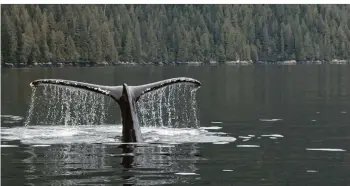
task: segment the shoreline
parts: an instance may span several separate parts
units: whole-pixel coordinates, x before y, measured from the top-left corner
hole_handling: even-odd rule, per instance
[[[313,61],[298,61],[294,60],[278,61],[260,61],[256,62],[248,61],[235,61],[219,62],[215,61],[205,62],[196,62],[192,61],[186,62],[167,62],[169,63],[157,62],[153,63],[151,62],[146,63],[146,62],[139,63],[131,62],[56,62],[38,63],[30,64],[30,65],[23,63],[5,63],[1,64],[1,68],[27,68],[46,67],[53,68],[76,67],[96,67],[119,66],[129,66],[152,65],[156,66],[171,65],[182,65],[197,66],[208,65],[212,66],[221,65],[267,65],[271,64],[284,65],[310,64],[350,64],[350,60],[342,60],[334,59],[330,61],[323,61],[319,60]]]

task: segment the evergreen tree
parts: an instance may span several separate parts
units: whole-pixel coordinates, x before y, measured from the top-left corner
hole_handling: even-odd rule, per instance
[[[3,62],[16,62],[17,39],[16,33],[16,29],[14,23],[11,19],[7,12],[8,11],[5,11],[2,17],[1,36],[1,43],[2,43],[1,47],[1,51]]]
[[[70,49],[66,51],[69,57],[68,60],[71,61],[78,61],[80,56],[79,55],[79,54],[76,49],[76,47],[74,41],[71,36],[68,36],[66,40],[66,48]]]
[[[130,30],[126,32],[126,35],[124,40],[123,49],[122,60],[130,62],[130,60],[131,62],[133,58],[132,55],[133,47],[134,43],[132,34]]]
[[[106,61],[110,62],[119,60],[139,62],[171,62],[200,61],[207,62],[211,60],[223,61],[240,60],[288,60],[293,59],[300,60],[315,60],[350,59],[350,5],[204,5],[2,5],[1,10],[1,35],[2,43],[1,50],[2,62],[23,63],[73,61]]]

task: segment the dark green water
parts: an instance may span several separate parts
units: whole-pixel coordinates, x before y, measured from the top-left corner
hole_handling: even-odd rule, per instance
[[[164,184],[177,185],[285,185],[346,186],[350,184],[350,65],[302,65],[290,66],[267,65],[263,66],[188,66],[162,67],[158,66],[95,68],[48,68],[26,69],[1,69],[1,113],[2,135],[1,158],[1,185],[151,185],[160,185]],[[148,136],[156,134],[163,138],[173,139],[173,144],[151,145],[135,149],[134,156],[122,156],[122,150],[116,145],[91,141],[85,134],[92,131],[98,134],[109,136],[116,129],[112,123],[101,126],[91,126],[87,129],[51,125],[49,129],[30,123],[32,133],[26,133],[27,129],[23,127],[29,106],[31,93],[30,82],[42,78],[58,78],[89,82],[98,84],[117,85],[124,83],[131,85],[142,84],[178,76],[192,77],[201,81],[202,86],[197,92],[197,100],[201,127],[208,127],[201,130],[179,129],[149,129]],[[56,137],[54,143],[50,144],[50,131],[65,135]],[[36,144],[28,143],[28,139],[33,139],[28,134],[42,135],[37,139]],[[237,141],[223,142],[219,135],[233,138]],[[119,121],[119,113],[109,110]],[[41,134],[47,131],[48,137]],[[98,139],[96,135],[90,138]]]

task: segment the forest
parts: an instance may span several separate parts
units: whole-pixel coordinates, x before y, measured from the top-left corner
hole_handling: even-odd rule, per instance
[[[350,59],[350,5],[1,5],[1,63],[22,63],[27,64],[70,61],[75,62],[117,62],[121,61],[139,63],[164,63],[196,61],[204,62],[215,61],[220,62],[244,60],[256,62],[261,61],[272,61],[295,60],[302,62],[319,60],[324,61],[335,59]]]

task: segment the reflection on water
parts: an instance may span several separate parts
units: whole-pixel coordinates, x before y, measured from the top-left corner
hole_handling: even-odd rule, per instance
[[[50,181],[49,185],[64,185],[122,183],[128,185],[149,185],[172,184],[183,182],[184,183],[191,179],[198,179],[200,175],[186,177],[175,174],[177,173],[195,173],[197,169],[195,163],[200,160],[199,155],[198,148],[195,144],[169,145],[151,145],[133,148],[127,147],[118,148],[116,145],[84,144],[70,144],[68,145],[56,145],[45,147],[36,147],[30,146],[24,151],[30,156],[22,161],[26,166],[25,170],[27,183],[38,184]]]
[[[221,65],[192,67],[184,66],[146,66],[103,68],[44,68],[22,69],[2,69],[1,130],[2,140],[1,149],[2,185],[18,186],[27,185],[100,185],[148,185],[166,182],[173,185],[179,185],[184,182],[188,185],[228,185],[245,186],[249,185],[328,186],[350,186],[350,124],[350,65],[300,65],[290,66],[268,65],[234,66]],[[117,106],[109,111],[114,118],[100,126],[69,128],[54,128],[57,126],[31,126],[24,131],[23,122],[30,105],[31,88],[27,85],[32,81],[41,78],[54,78],[71,79],[99,84],[118,85],[125,83],[132,85],[142,84],[168,78],[180,76],[189,76],[201,81],[202,85],[197,94],[201,126],[195,130],[155,126],[142,128],[143,134],[148,142],[169,144],[140,147],[133,151],[133,156],[128,156],[128,151],[118,148],[113,137],[120,134],[120,116],[115,110]],[[174,143],[184,143],[179,145],[169,146]],[[169,121],[164,118],[165,124]]]

